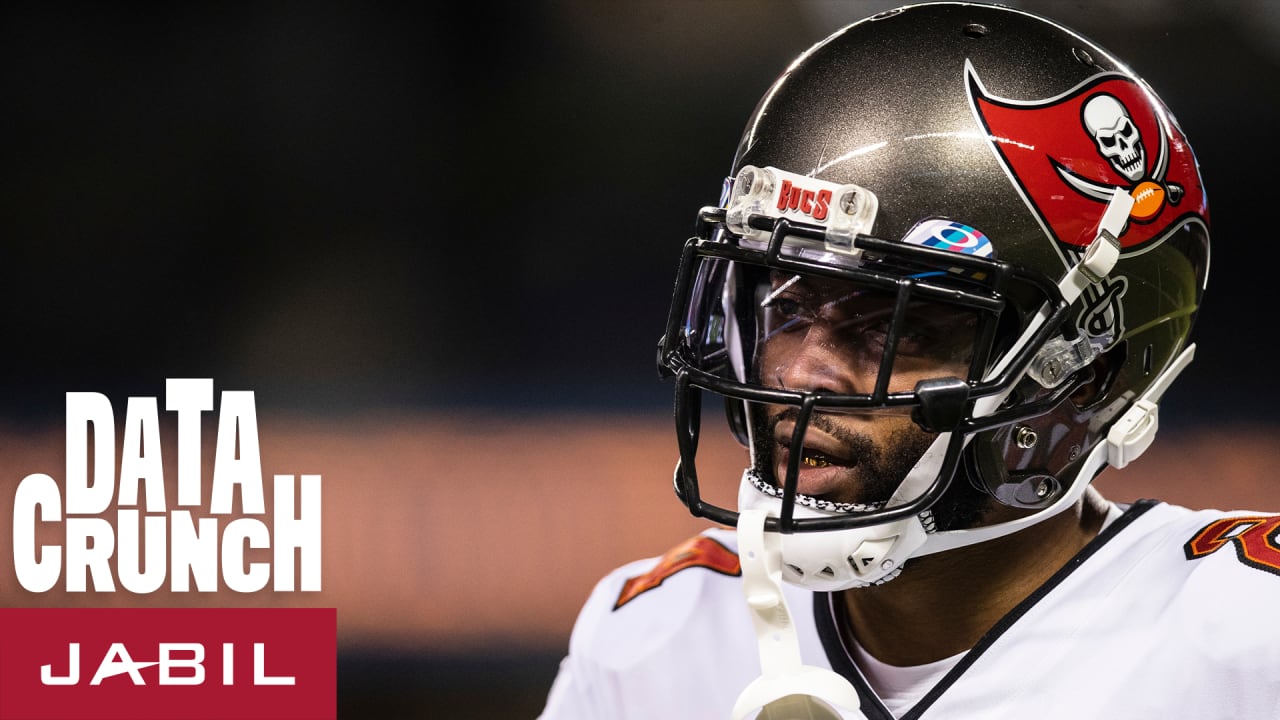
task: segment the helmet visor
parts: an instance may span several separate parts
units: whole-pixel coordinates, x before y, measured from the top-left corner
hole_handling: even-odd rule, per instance
[[[682,333],[685,352],[700,373],[735,385],[794,393],[821,394],[824,406],[867,409],[910,406],[918,382],[940,378],[970,379],[979,360],[985,357],[978,347],[985,314],[978,309],[946,301],[918,284],[873,276],[868,278],[774,268],[715,257],[702,257],[686,308]]]

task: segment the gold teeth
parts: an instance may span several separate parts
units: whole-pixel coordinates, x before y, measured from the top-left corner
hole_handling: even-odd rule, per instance
[[[801,458],[803,464],[809,467],[814,467],[818,468],[822,467],[826,467],[830,465],[830,463],[823,459],[816,458],[806,455]]]

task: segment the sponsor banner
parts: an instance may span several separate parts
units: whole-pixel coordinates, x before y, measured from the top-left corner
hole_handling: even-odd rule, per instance
[[[336,717],[336,608],[251,608],[113,608],[109,609],[25,608],[0,610],[0,720],[160,720],[322,719]]]

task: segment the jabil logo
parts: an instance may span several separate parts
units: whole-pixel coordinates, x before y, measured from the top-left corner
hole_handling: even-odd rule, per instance
[[[159,658],[154,661],[136,661],[124,643],[114,641],[97,664],[89,686],[99,686],[106,680],[126,674],[134,686],[149,685],[140,671],[153,667],[158,667],[157,685],[184,686],[198,686],[206,683],[205,661],[206,649],[205,644],[189,642],[160,643],[151,656]],[[47,686],[69,686],[82,684],[81,643],[70,642],[67,649],[67,664],[60,675],[53,664],[41,664],[41,684]],[[257,686],[296,685],[294,676],[271,676],[266,673],[266,643],[253,643],[253,656],[251,684]],[[235,643],[221,643],[221,686],[236,686]]]
[[[331,720],[336,717],[336,608],[157,608],[0,608],[0,720],[226,720]]]

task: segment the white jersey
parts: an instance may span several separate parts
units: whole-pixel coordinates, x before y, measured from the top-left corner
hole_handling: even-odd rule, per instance
[[[1146,501],[1134,504],[1036,592],[1007,615],[933,685],[901,718],[1010,720],[1090,718],[1230,720],[1280,719],[1280,516],[1199,511]],[[712,529],[659,558],[630,563],[600,581],[582,610],[542,718],[546,720],[727,720],[740,691],[761,673],[754,630],[743,599],[733,532]],[[784,584],[805,664],[832,669],[848,678],[861,695],[861,713],[870,720],[893,718],[863,678],[841,637],[831,595]]]

